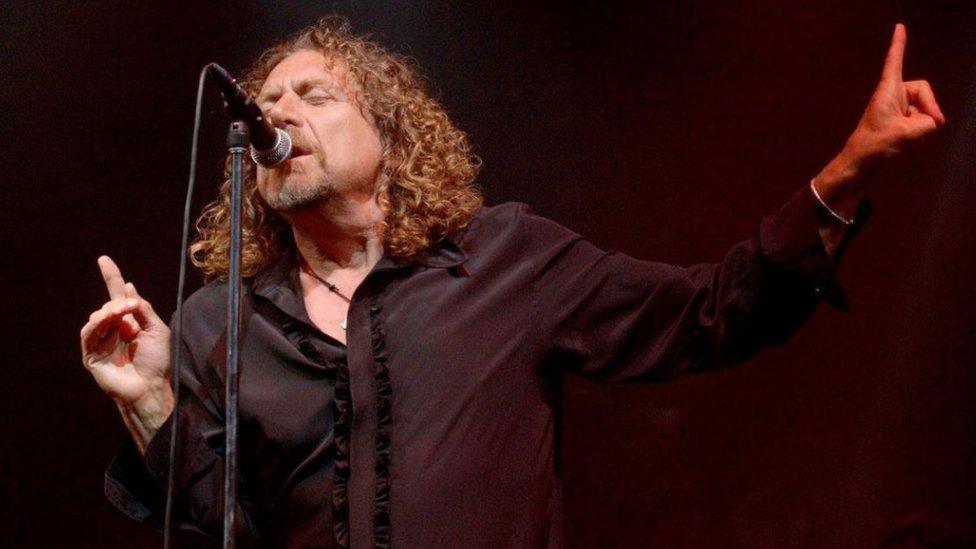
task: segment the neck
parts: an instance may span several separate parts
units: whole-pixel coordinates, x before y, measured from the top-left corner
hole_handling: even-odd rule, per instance
[[[315,273],[325,276],[337,270],[347,270],[366,273],[378,262],[383,253],[381,226],[384,217],[377,203],[376,195],[359,194],[350,196],[334,196],[299,211],[288,212],[286,217],[291,226],[298,251]]]

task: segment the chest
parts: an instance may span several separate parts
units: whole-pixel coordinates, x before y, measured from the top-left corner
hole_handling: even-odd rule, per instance
[[[348,317],[353,295],[364,279],[364,274],[351,271],[335,271],[334,276],[334,281],[328,281],[303,271],[300,276],[304,305],[310,320],[322,332],[343,344],[347,343],[346,334],[348,326]]]
[[[324,291],[313,289],[305,293],[304,300],[306,309],[310,320],[320,331],[346,345],[346,333],[349,304],[337,296],[333,295],[323,288]]]

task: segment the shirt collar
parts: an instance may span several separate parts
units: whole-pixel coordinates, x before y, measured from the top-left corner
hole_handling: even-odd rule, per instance
[[[304,303],[299,275],[299,264],[293,253],[289,253],[273,264],[265,268],[253,277],[251,288],[254,293],[269,300],[280,309],[293,317],[310,323]],[[412,260],[408,261],[396,260],[384,254],[370,272],[402,269],[417,264],[425,267],[449,269],[456,276],[467,276],[467,272],[462,265],[469,259],[467,255],[453,239],[445,238]]]
[[[416,261],[421,265],[432,268],[455,268],[461,266],[467,261],[468,257],[465,251],[458,246],[454,240],[450,238],[445,238],[421,254]]]

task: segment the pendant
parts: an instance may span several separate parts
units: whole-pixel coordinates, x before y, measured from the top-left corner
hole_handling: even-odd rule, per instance
[[[347,317],[344,317],[340,323],[340,327],[344,330],[348,329],[347,328]]]

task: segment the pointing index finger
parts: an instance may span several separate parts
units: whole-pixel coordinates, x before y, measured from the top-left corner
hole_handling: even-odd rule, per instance
[[[903,61],[905,48],[907,40],[907,32],[905,27],[902,23],[898,23],[895,27],[887,54],[883,71],[882,78],[897,81],[901,81],[903,72]]]
[[[103,278],[107,287],[109,295],[112,300],[125,298],[125,282],[119,269],[115,263],[107,256],[102,255],[97,260]]]

